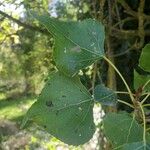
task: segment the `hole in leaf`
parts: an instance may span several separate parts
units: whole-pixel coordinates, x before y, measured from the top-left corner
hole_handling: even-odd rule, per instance
[[[59,115],[59,111],[57,109],[56,114],[57,117]]]

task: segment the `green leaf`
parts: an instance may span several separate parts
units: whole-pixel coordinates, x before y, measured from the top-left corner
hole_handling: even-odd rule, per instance
[[[146,144],[146,145],[142,142],[136,142],[132,143],[126,144],[120,149],[115,149],[118,150],[150,150],[150,144]]]
[[[35,14],[34,13],[34,17],[42,23],[54,37],[55,40],[54,59],[56,63],[57,68],[62,72],[69,76],[72,76],[78,72],[79,70],[84,68],[90,65],[98,59],[102,58],[104,55],[104,39],[105,35],[104,31],[104,27],[101,23],[91,19],[87,19],[83,21],[78,22],[70,21],[67,22],[58,20],[58,19],[51,18],[47,15],[39,16]]]
[[[117,101],[117,96],[115,92],[114,94],[114,91],[106,87],[102,84],[103,85],[97,85],[94,90],[94,99],[103,105],[111,106],[115,106]]]
[[[112,144],[115,148],[125,144],[128,143],[136,142],[144,140],[143,139],[143,127],[139,124],[137,122],[134,118],[130,117],[129,114],[124,112],[125,113],[121,113],[115,114],[117,113],[111,113],[107,114],[103,121],[104,121],[104,131],[106,136],[112,143]]]
[[[79,145],[89,141],[92,137],[95,131],[95,126],[93,120],[93,105],[94,101],[89,93],[86,89],[81,83],[78,77],[76,76],[72,78],[69,77],[64,75],[59,72],[50,75],[49,79],[41,93],[41,94],[38,99],[31,107],[27,113],[26,117],[23,124],[27,122],[30,118],[38,124],[42,126],[51,134],[62,141],[68,144],[75,145]]]
[[[142,87],[147,83],[149,83],[145,86],[144,91],[145,92],[149,92],[150,90],[150,84],[149,79],[150,81],[150,75],[142,75],[138,74],[135,70],[134,73],[134,89],[136,90],[141,87]]]
[[[139,61],[139,66],[144,70],[150,72],[150,44],[147,44],[142,50],[142,51]]]

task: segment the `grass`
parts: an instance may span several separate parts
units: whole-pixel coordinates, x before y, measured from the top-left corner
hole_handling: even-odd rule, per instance
[[[31,97],[33,98],[29,97],[25,97],[13,100],[7,100],[1,97],[3,96],[0,96],[0,97],[0,120],[6,119],[11,120],[15,120],[13,121],[20,122],[23,118],[23,117],[28,109],[32,104],[35,100],[35,98]]]

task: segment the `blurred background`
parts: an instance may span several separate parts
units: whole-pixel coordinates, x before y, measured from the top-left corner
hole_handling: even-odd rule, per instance
[[[101,116],[103,116],[103,112],[98,104],[94,108],[94,114],[97,130],[92,140],[88,143],[82,146],[76,147],[66,145],[53,137],[34,124],[27,129],[21,130],[19,127],[25,113],[35,100],[38,95],[41,91],[45,83],[48,74],[55,70],[55,64],[52,59],[52,54],[54,42],[52,37],[46,30],[46,29],[30,16],[28,12],[31,10],[38,12],[38,14],[42,14],[46,12],[51,16],[65,21],[70,20],[76,21],[91,18],[101,21],[105,27],[106,34],[105,47],[106,56],[116,65],[127,81],[133,92],[133,67],[141,74],[148,74],[137,67],[139,57],[142,49],[150,40],[150,0],[32,0],[0,0],[0,149],[5,150],[71,150],[69,149],[77,150],[84,149],[89,150],[108,149],[106,146],[104,149],[105,138],[101,131]],[[105,62],[101,60],[80,72],[81,81],[92,94],[94,86],[102,82],[107,86],[116,91],[124,91],[126,90],[122,82],[111,67]],[[124,107],[124,105],[118,105],[116,109],[118,109],[130,111],[128,107]],[[128,100],[128,96],[120,96],[120,98]]]

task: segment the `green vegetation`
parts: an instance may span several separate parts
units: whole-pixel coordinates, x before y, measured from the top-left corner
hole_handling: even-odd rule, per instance
[[[14,99],[16,100],[11,100],[1,99],[0,102],[0,120],[5,119],[16,121],[18,122],[16,123],[21,123],[22,120],[28,108],[32,105],[35,100],[34,98],[24,97],[25,98]]]
[[[0,149],[5,150],[11,149],[18,150],[34,150],[38,149],[47,150],[70,149],[75,150],[110,150],[114,149],[123,150],[138,149],[145,150],[149,150],[150,138],[149,134],[150,130],[150,69],[150,2],[149,0],[49,0],[32,1],[26,0],[1,0],[0,5]],[[22,121],[25,128],[21,128]],[[71,144],[77,146],[71,146],[66,144]]]

